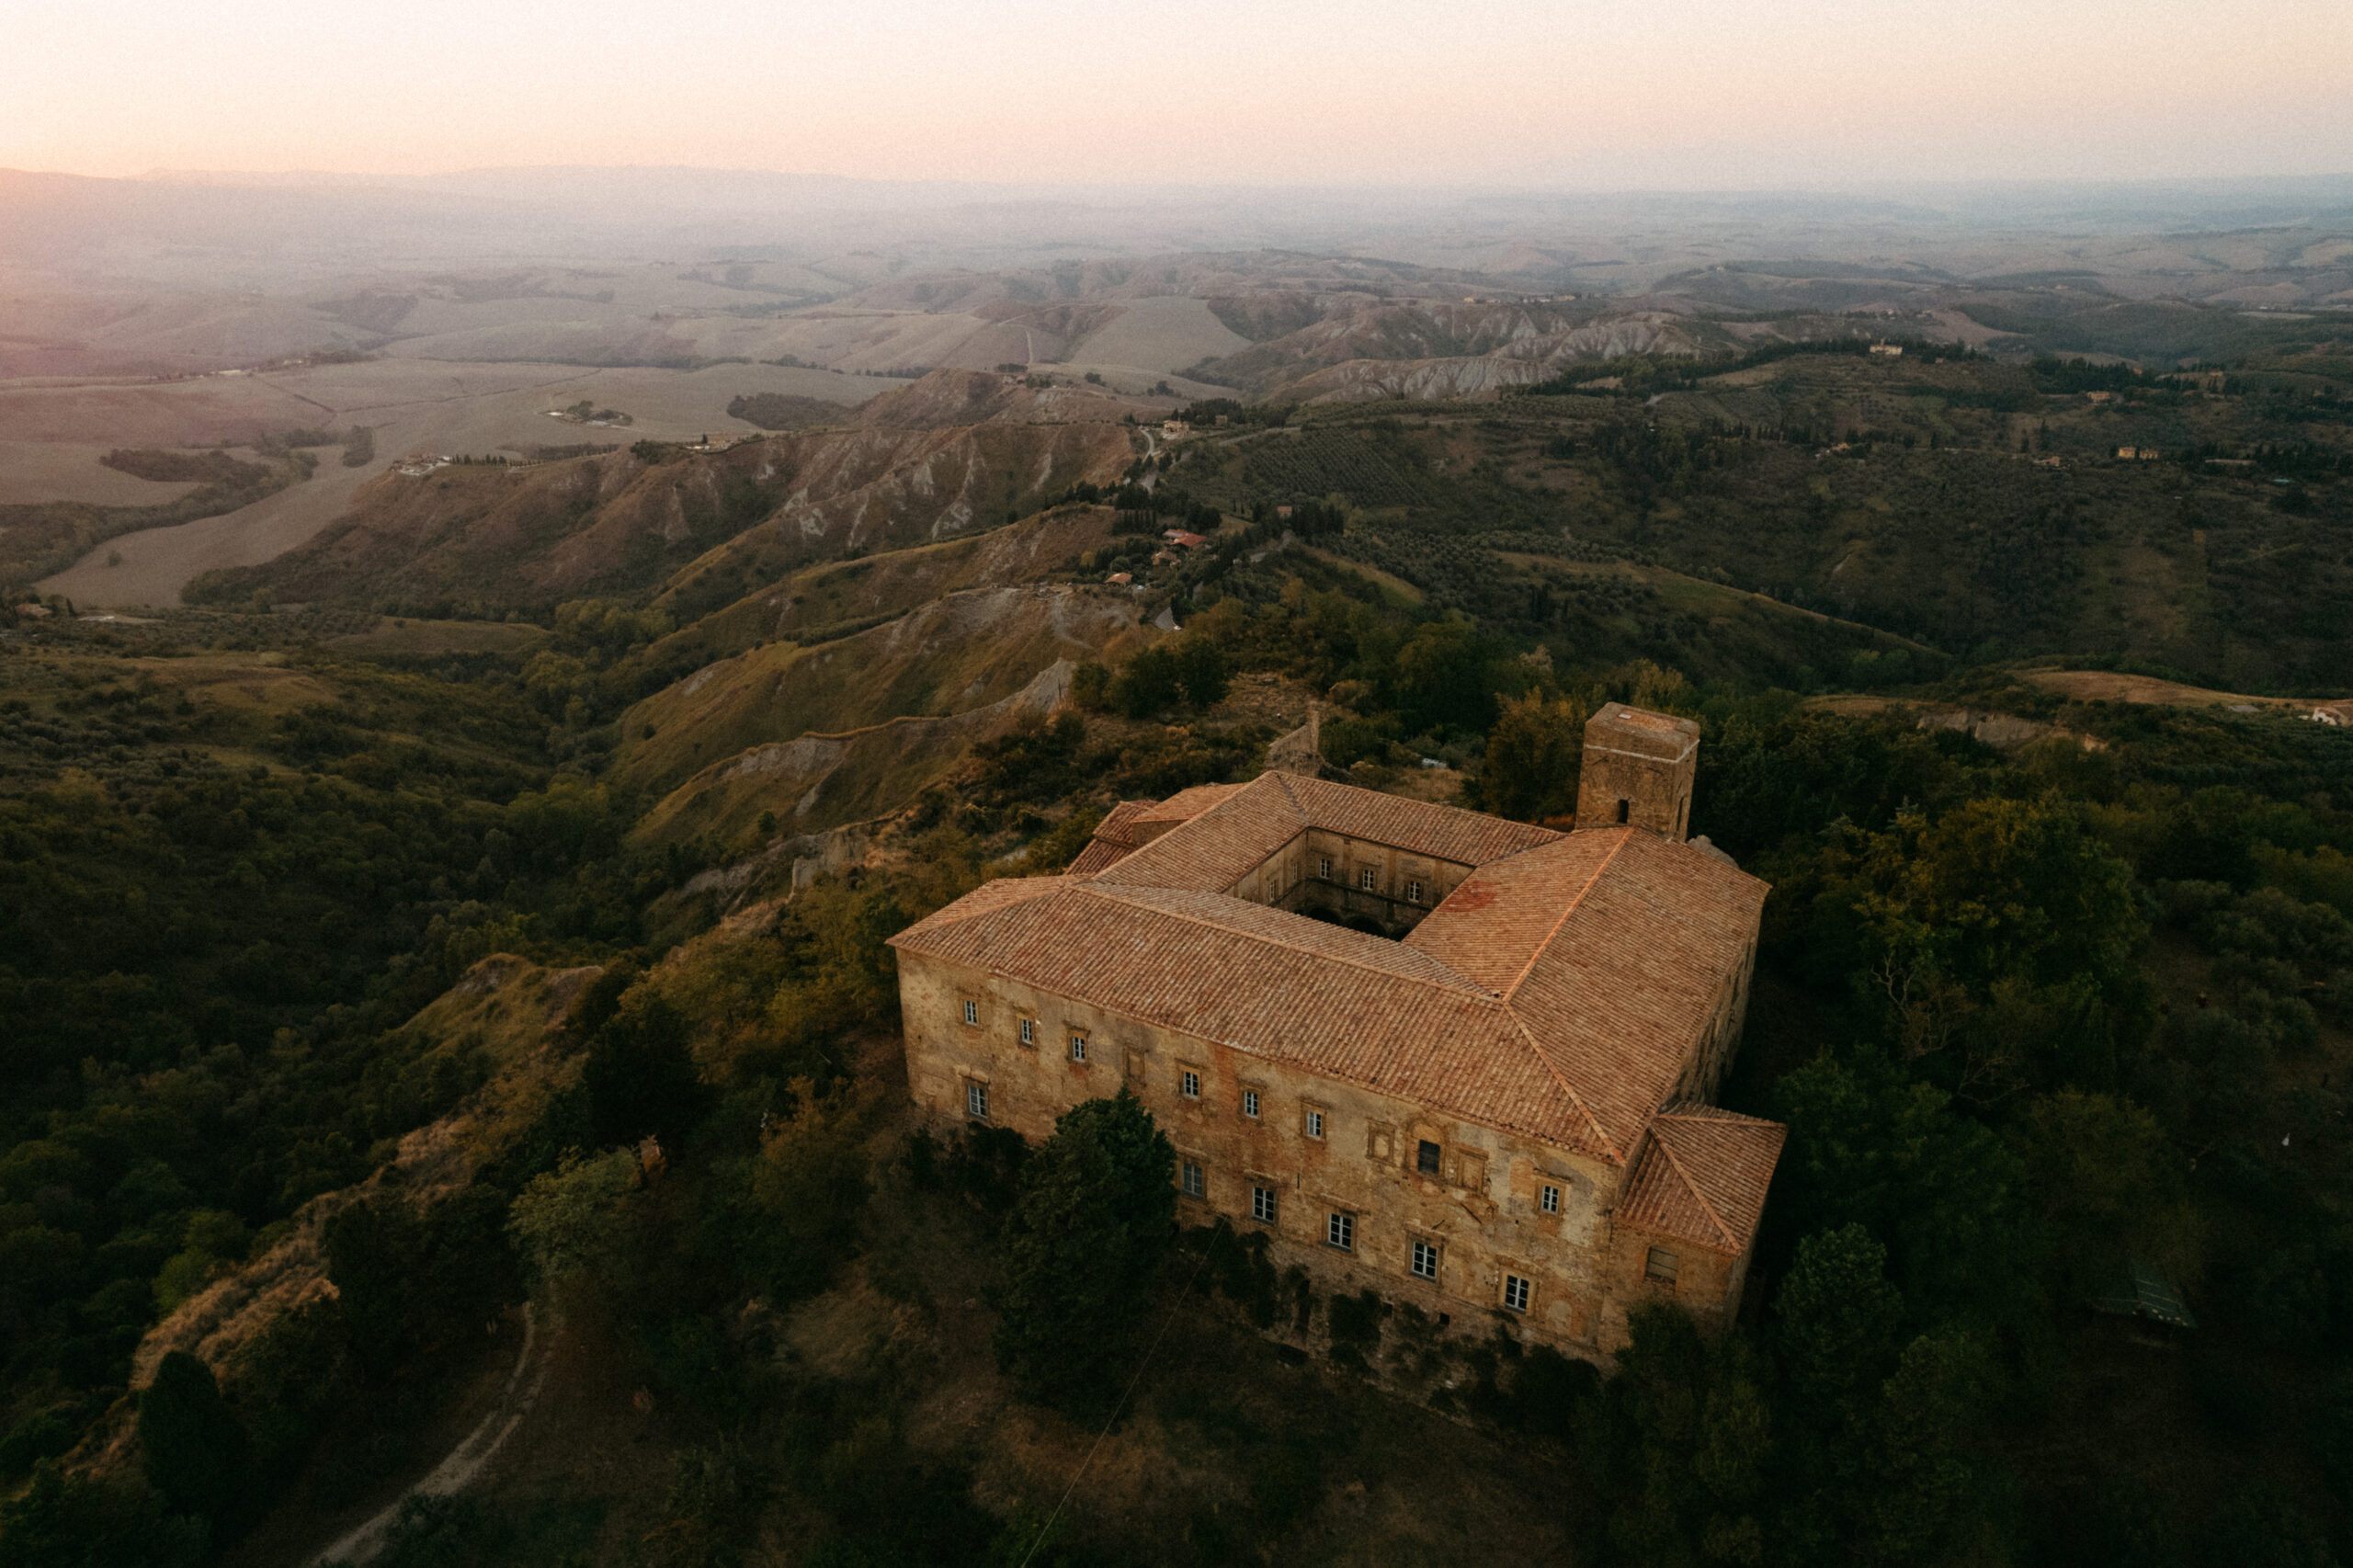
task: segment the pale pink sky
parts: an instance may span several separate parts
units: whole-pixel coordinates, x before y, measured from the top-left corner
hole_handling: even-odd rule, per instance
[[[687,6],[598,0],[419,0],[364,6],[343,0],[6,0],[0,4],[0,166],[123,176],[157,168],[418,173],[528,164],[676,164],[904,178],[1370,184],[1452,182],[1716,187],[1859,181],[2311,174],[2353,170],[2353,0],[2098,0],[2056,6],[2009,0],[1579,0],[1575,3],[1199,0],[1005,0],[953,6],[925,0],[707,0]]]

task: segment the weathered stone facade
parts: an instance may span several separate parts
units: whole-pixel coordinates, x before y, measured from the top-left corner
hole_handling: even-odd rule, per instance
[[[1302,1266],[1324,1292],[1372,1290],[1460,1331],[1481,1332],[1501,1312],[1527,1337],[1599,1359],[1623,1346],[1630,1307],[1665,1295],[1712,1324],[1734,1312],[1782,1130],[1707,1107],[1738,1043],[1764,888],[1714,853],[1676,842],[1684,810],[1566,835],[1314,780],[1271,774],[1123,812],[1065,876],[993,882],[895,937],[913,1097],[939,1124],[981,1120],[1042,1140],[1064,1110],[1127,1085],[1177,1146],[1183,1219],[1266,1232],[1277,1267]]]
[[[1614,702],[1604,705],[1586,723],[1583,741],[1576,822],[1580,828],[1626,824],[1680,842],[1687,836],[1699,729],[1693,721],[1644,711]]]

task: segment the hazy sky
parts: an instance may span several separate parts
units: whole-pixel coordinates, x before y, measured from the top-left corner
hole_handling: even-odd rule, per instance
[[[1891,180],[2211,176],[2353,172],[2353,0],[1577,0],[1556,3],[1279,0],[703,1],[689,6],[613,0],[421,0],[364,6],[347,0],[0,0],[0,166],[113,175],[185,168],[420,173],[521,164],[685,164],[887,177],[1281,184],[1480,183],[1725,187]]]

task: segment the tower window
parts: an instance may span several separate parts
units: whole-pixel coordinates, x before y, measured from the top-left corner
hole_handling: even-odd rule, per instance
[[[977,1001],[967,1000],[961,1003],[962,1022],[969,1026],[978,1025],[979,1017]]]
[[[1081,1034],[1074,1034],[1069,1037],[1069,1058],[1073,1062],[1085,1063],[1087,1060],[1087,1043],[1085,1036]]]
[[[1025,1018],[1019,1024],[1019,1043],[1027,1048],[1035,1044],[1036,1026],[1035,1020]]]
[[[1524,1314],[1529,1309],[1532,1291],[1529,1280],[1518,1276],[1506,1274],[1502,1303],[1507,1311]]]
[[[1436,1176],[1440,1174],[1442,1151],[1438,1143],[1422,1139],[1418,1143],[1416,1165],[1417,1171],[1424,1175]]]
[[[1544,1184],[1540,1190],[1540,1207],[1543,1213],[1550,1214],[1558,1214],[1561,1209],[1561,1190],[1556,1185]]]
[[[1258,1092],[1254,1089],[1246,1089],[1243,1092],[1242,1100],[1243,1114],[1246,1117],[1255,1119],[1260,1115],[1259,1097]]]
[[[1625,824],[1630,823],[1631,801],[1621,798],[1617,803],[1616,820],[1618,824]]]
[[[1187,1070],[1180,1073],[1180,1093],[1185,1097],[1198,1099],[1200,1094],[1200,1082],[1199,1075],[1196,1071]]]
[[[1320,1140],[1324,1137],[1324,1114],[1321,1109],[1306,1109],[1303,1118],[1303,1131],[1308,1138]]]
[[[1205,1194],[1205,1176],[1201,1166],[1197,1163],[1186,1160],[1182,1165],[1181,1175],[1182,1189],[1186,1196],[1201,1199]]]
[[[1278,1221],[1278,1195],[1274,1189],[1261,1186],[1254,1186],[1252,1191],[1252,1211],[1254,1220],[1258,1222],[1271,1225]]]
[[[968,1116],[976,1119],[987,1119],[989,1113],[989,1099],[987,1085],[967,1081],[967,1101]]]
[[[1353,1251],[1354,1215],[1335,1210],[1327,1215],[1327,1244],[1338,1250]]]
[[[1416,1240],[1412,1243],[1412,1272],[1416,1278],[1435,1281],[1438,1276],[1439,1251],[1438,1247],[1425,1241]]]

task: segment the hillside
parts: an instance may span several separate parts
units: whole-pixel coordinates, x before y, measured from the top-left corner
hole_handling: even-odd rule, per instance
[[[631,708],[620,719],[621,738],[612,764],[615,782],[656,796],[752,748],[813,732],[831,735],[904,716],[947,717],[1008,699],[1060,660],[1116,657],[1149,637],[1134,597],[1099,588],[1006,586],[949,593],[883,625],[814,647],[778,642],[711,664]],[[802,796],[793,808],[815,810],[814,797]],[[851,819],[829,808],[835,821]]]
[[[1077,483],[1111,483],[1132,461],[1139,441],[1120,420],[1133,405],[1082,387],[1025,388],[1016,377],[941,371],[870,403],[853,419],[827,428],[747,439],[718,453],[653,445],[535,466],[460,464],[416,476],[392,472],[369,483],[335,524],[267,565],[214,574],[191,589],[198,601],[218,602],[264,592],[279,598],[494,617],[510,609],[542,614],[565,597],[647,592],[667,586],[706,611],[767,585],[800,562],[850,550],[883,549],[974,531],[1031,511]]]
[[[2167,664],[2222,687],[2333,688],[2353,679],[2334,620],[2353,606],[2353,569],[2339,541],[2345,487],[2324,480],[2353,464],[2353,438],[2326,375],[2283,369],[2192,391],[2118,370],[2124,392],[2092,395],[2041,372],[1997,360],[1805,353],[1714,376],[1645,357],[1615,363],[1659,392],[1625,387],[1620,374],[1476,410],[1448,403],[1324,407],[1278,428],[1247,428],[1184,444],[1165,483],[1229,510],[1335,497],[1350,511],[1347,532],[1324,547],[1379,568],[1483,620],[1579,648],[1735,668],[1751,654],[1711,644],[1722,630],[1713,612],[1673,609],[1608,562],[1629,562],[1756,594],[1972,659],[2097,650]],[[1818,677],[1862,648],[1855,644],[1804,656]],[[2120,446],[2162,456],[2119,460]],[[1535,568],[1538,557],[1586,563]]]

